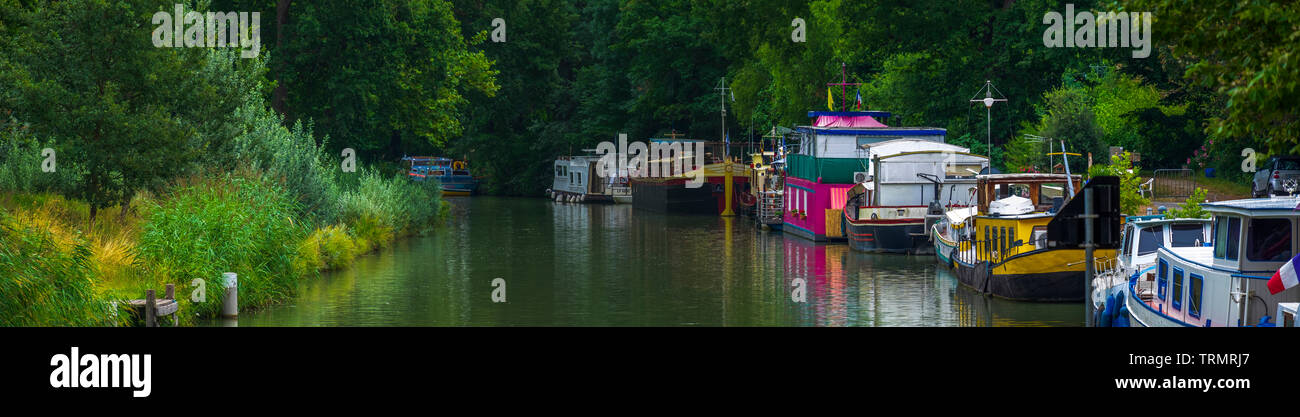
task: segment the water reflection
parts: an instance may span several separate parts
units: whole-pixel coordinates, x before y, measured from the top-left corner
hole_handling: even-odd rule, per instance
[[[241,315],[238,325],[337,326],[484,326],[513,325],[608,326],[1074,326],[1083,324],[1080,304],[1021,303],[991,298],[960,286],[953,275],[928,257],[863,254],[839,244],[820,244],[755,229],[749,219],[672,215],[634,211],[630,206],[557,204],[539,199],[475,197],[452,199],[454,220],[429,236],[405,240],[357,261],[353,267],[304,284],[293,302]],[[492,303],[492,279],[505,279],[507,302]],[[807,292],[804,303],[791,298],[801,280]]]

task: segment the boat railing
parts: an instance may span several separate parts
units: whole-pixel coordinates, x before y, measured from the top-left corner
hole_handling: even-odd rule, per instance
[[[783,193],[780,191],[769,190],[761,192],[761,197],[758,206],[758,219],[761,223],[768,224],[778,224],[784,222],[784,211]]]

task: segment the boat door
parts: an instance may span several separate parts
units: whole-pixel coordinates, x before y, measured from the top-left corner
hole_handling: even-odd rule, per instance
[[[590,177],[588,194],[606,194],[606,189],[608,178],[604,178],[598,175],[598,166],[597,168],[598,161],[589,161],[587,165],[588,179]]]

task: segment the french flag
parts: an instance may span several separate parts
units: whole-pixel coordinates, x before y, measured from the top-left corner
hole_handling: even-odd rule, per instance
[[[1297,255],[1279,269],[1275,273],[1267,283],[1267,287],[1271,294],[1276,294],[1297,285],[1300,281],[1297,276],[1296,266],[1300,261],[1300,255]]]

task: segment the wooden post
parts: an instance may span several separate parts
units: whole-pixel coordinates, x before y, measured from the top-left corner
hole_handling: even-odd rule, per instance
[[[175,285],[170,283],[165,285],[165,294],[164,299],[169,300],[173,303],[176,303],[175,298]],[[171,314],[172,317],[173,327],[179,327],[179,310],[178,305],[176,311]]]
[[[145,292],[145,327],[157,327],[156,306],[155,290],[151,289],[147,289]]]

